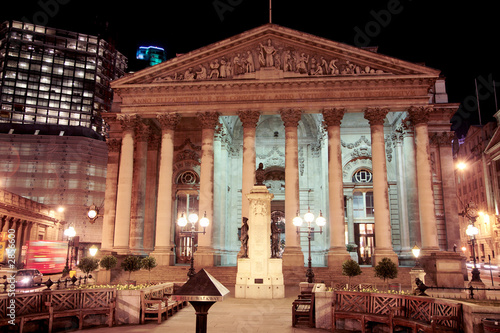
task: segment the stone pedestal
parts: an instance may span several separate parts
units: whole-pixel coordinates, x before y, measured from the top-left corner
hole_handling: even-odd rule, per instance
[[[426,286],[451,287],[458,287],[462,288],[464,284],[464,277],[463,270],[465,267],[465,259],[460,253],[439,251],[440,252],[425,252],[421,255],[420,264],[427,274],[426,277]]]
[[[425,285],[425,275],[426,275],[425,271],[421,268],[414,268],[410,271],[411,285],[411,290],[415,291],[414,290],[418,287],[417,286],[415,282],[416,278],[419,278]]]
[[[249,200],[248,235],[248,258],[238,258],[237,265],[237,273],[235,289],[235,298],[263,299],[284,298],[284,280],[282,270],[282,259],[271,259],[270,239],[271,233],[270,223],[271,219],[270,201],[273,197],[264,185],[255,185],[252,190],[247,196]]]

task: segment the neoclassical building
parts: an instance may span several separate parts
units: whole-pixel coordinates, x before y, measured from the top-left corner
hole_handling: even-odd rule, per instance
[[[309,210],[317,216],[321,212],[328,222],[322,234],[315,234],[312,243],[313,265],[335,267],[349,257],[346,246],[357,251],[351,254],[363,264],[373,265],[383,257],[389,257],[403,265],[412,261],[411,249],[416,243],[434,265],[442,258],[454,258],[453,245],[459,242],[458,217],[452,148],[454,133],[450,131],[450,120],[459,105],[448,103],[443,79],[438,70],[379,54],[375,50],[358,48],[272,24],[267,24],[182,55],[114,81],[112,85],[116,96],[112,112],[107,114],[109,155],[101,248],[121,253],[152,254],[164,265],[184,264],[190,255],[190,238],[180,233],[175,221],[182,213],[195,212],[211,221],[206,233],[196,236],[196,266],[235,265],[240,246],[238,231],[249,208],[247,196],[255,182],[255,171],[261,162],[265,168],[264,183],[274,196],[271,205],[274,219],[282,229],[283,266],[303,265],[307,257],[307,236],[297,234],[292,218]],[[449,270],[461,270],[459,266],[447,265]]]

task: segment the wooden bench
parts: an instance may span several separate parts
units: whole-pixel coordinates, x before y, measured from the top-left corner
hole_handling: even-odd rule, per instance
[[[104,289],[83,289],[69,290],[47,291],[28,293],[19,293],[15,295],[16,317],[16,323],[19,323],[19,332],[23,332],[26,323],[32,321],[46,320],[48,325],[47,330],[50,333],[55,319],[66,317],[76,317],[79,321],[79,329],[83,329],[84,319],[90,315],[98,315],[103,314],[108,316],[107,321],[109,327],[112,327],[114,319],[114,313],[116,302],[116,289],[112,288],[106,288]],[[3,296],[0,300],[0,308],[3,308],[3,304],[11,301]],[[3,316],[0,320],[1,327],[9,323]]]
[[[182,301],[175,301],[170,298],[173,292],[173,285],[169,285],[161,288],[141,292],[141,324],[144,324],[146,320],[157,320],[158,323],[161,323],[163,315],[165,315],[165,319],[168,319],[169,314],[172,315],[184,307],[186,303]]]
[[[399,327],[411,328],[413,332],[432,332],[459,331],[461,322],[461,304],[449,301],[425,297],[372,293],[345,291],[335,291],[332,306],[332,331],[336,330],[336,319],[351,319],[359,322],[363,333],[370,329],[373,323],[377,323],[387,325],[390,332]]]
[[[295,300],[292,304],[292,326],[295,327],[299,322],[306,321],[309,327],[314,328],[315,326],[315,318],[314,314],[315,310],[314,303],[315,303],[314,292],[309,294],[303,294],[299,295],[299,298]]]

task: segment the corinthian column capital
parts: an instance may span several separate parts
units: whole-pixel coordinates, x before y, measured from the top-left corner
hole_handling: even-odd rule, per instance
[[[255,128],[259,119],[260,115],[260,111],[251,110],[245,111],[247,110],[243,111],[238,111],[238,116],[243,125],[243,128]]]
[[[284,123],[285,127],[296,127],[298,126],[298,122],[301,120],[302,110],[298,109],[290,108],[286,108],[288,109],[284,109],[280,110],[280,112],[281,118]]]
[[[220,114],[217,112],[205,112],[201,113],[201,112],[196,115],[201,123],[202,129],[215,129],[216,127],[219,123],[219,118]]]
[[[345,108],[324,108],[322,111],[324,122],[327,126],[340,126],[341,122],[346,111]]]
[[[140,117],[136,114],[121,114],[117,115],[117,117],[118,122],[119,121],[123,131],[134,131],[136,127],[136,126],[140,120]]]
[[[174,130],[181,118],[179,114],[175,113],[169,113],[165,114],[164,113],[160,114],[157,114],[157,119],[159,122],[162,129],[167,129]]]
[[[414,125],[428,122],[430,114],[433,110],[433,106],[423,106],[419,107],[411,107],[407,109],[409,116],[410,120]]]
[[[368,120],[370,125],[383,125],[387,114],[388,114],[389,110],[388,108],[366,108],[364,111],[364,118]]]

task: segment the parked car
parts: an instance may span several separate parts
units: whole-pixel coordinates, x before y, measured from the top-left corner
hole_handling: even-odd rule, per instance
[[[16,272],[15,278],[16,282],[16,286],[21,287],[31,287],[37,285],[41,285],[42,282],[43,274],[38,271],[38,269],[21,269]]]

